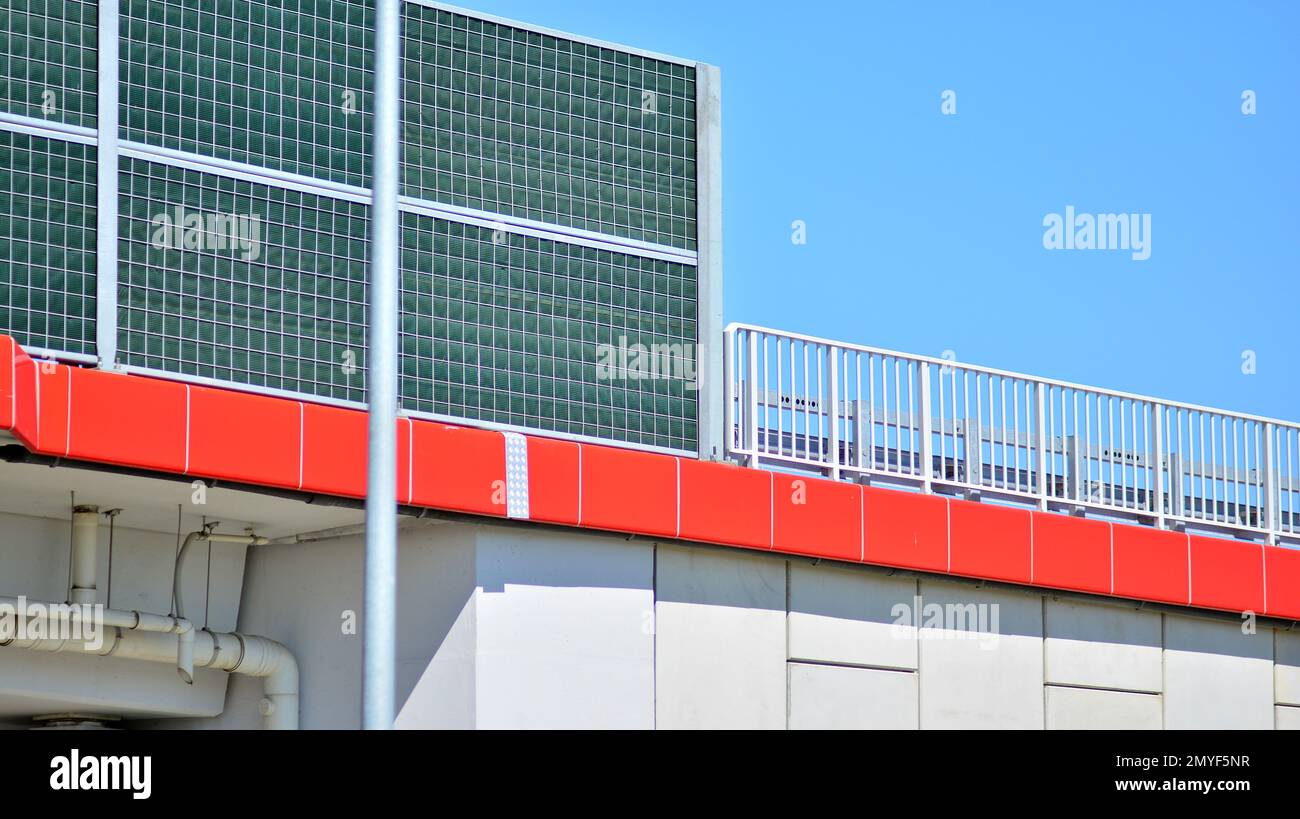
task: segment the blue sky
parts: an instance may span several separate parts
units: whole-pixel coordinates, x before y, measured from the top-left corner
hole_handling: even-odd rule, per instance
[[[805,2],[790,4],[664,0],[638,5],[595,0],[462,0],[462,6],[554,28],[718,64],[723,73],[725,318],[934,356],[951,349],[961,361],[1300,421],[1300,232],[1297,220],[1300,172],[1300,3],[1133,3]],[[1151,257],[1139,262],[1123,251],[1050,251],[1043,248],[1043,217],[1072,205],[1080,212],[1151,214]],[[1243,116],[1241,94],[1248,88],[1256,93],[1257,114]],[[807,223],[807,245],[791,243],[792,221]],[[957,114],[941,113],[941,93],[956,92]],[[1255,353],[1256,375],[1242,375],[1242,354]]]

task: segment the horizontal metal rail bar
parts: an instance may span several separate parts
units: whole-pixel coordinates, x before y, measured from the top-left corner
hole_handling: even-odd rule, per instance
[[[1165,528],[1205,527],[1251,538],[1300,543],[1300,424],[928,357],[734,323],[725,330],[725,409],[728,456],[751,464],[819,471],[833,477],[900,482],[928,491],[940,490],[1013,498],[1047,509],[1116,514]]]

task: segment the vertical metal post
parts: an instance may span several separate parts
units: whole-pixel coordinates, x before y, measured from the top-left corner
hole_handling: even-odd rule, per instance
[[[930,363],[922,361],[920,365],[920,444],[919,449],[921,476],[923,490],[927,493],[931,491],[933,465],[932,448],[931,388],[930,379]]]
[[[1038,505],[1040,509],[1046,511],[1048,507],[1049,491],[1049,483],[1047,470],[1048,464],[1048,448],[1049,442],[1046,421],[1046,397],[1050,388],[1041,383],[1035,383],[1035,388],[1037,408],[1035,426],[1037,453],[1036,468],[1038,473],[1037,488],[1039,499]]]
[[[401,0],[376,0],[376,19],[373,190],[370,258],[368,380],[369,409],[363,667],[363,727],[367,729],[391,729],[394,723],[396,616],[396,420],[398,360],[398,280],[400,245],[398,199],[400,148],[400,34]]]
[[[829,477],[833,480],[839,480],[841,462],[839,440],[839,351],[833,346],[827,346],[827,357],[829,368],[829,405],[826,414],[830,426],[828,440],[830,462]]]
[[[757,394],[757,346],[758,332],[754,330],[745,330],[747,358],[746,365],[746,375],[743,386],[743,435],[744,447],[748,454],[745,465],[758,466],[758,412],[759,400]]]
[[[1152,509],[1155,514],[1156,525],[1160,528],[1166,528],[1167,524],[1164,498],[1165,492],[1164,465],[1164,409],[1162,405],[1153,403],[1148,405],[1153,416],[1152,428],[1154,436],[1153,446],[1150,448],[1152,460],[1150,466],[1152,481],[1149,485],[1152,495]]]
[[[697,322],[696,389],[698,412],[698,452],[701,459],[719,459],[725,452],[723,436],[732,434],[731,430],[723,430],[722,392],[717,385],[723,374],[723,351],[719,348],[723,322],[722,270],[721,83],[719,68],[699,63],[696,69],[697,262]]]
[[[1276,468],[1275,448],[1275,425],[1267,422],[1264,426],[1264,456],[1262,490],[1263,497],[1260,499],[1262,523],[1267,530],[1267,542],[1272,545],[1276,545],[1281,528],[1281,521],[1278,514],[1277,501],[1279,478]]]
[[[96,351],[100,368],[114,368],[117,362],[118,216],[118,125],[119,35],[119,0],[100,0],[98,8],[97,81],[97,207],[96,288]]]

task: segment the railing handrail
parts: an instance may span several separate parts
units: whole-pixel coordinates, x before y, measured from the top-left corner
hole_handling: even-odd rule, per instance
[[[723,331],[728,335],[737,330],[752,331],[820,345],[889,357],[978,372],[984,374],[1042,384],[1068,390],[1100,394],[1115,398],[1207,414],[1232,417],[1242,420],[1300,430],[1300,422],[1212,407],[1071,382],[974,364],[968,362],[845,342],[742,322],[730,322]]]

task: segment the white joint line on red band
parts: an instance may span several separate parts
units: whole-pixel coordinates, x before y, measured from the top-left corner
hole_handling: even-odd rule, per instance
[[[1029,534],[1030,556],[1029,581],[1032,585],[1034,581],[1034,541],[1035,537],[1034,530],[1034,517],[1035,513],[1031,510],[1029,514]]]
[[[71,367],[65,367],[68,382],[67,393],[67,406],[65,432],[65,450],[64,457],[69,457],[71,448],[70,446],[72,405],[72,390]]]
[[[951,500],[945,496],[946,532],[947,563],[946,572],[951,574]]]
[[[858,483],[859,493],[859,509],[860,531],[860,562],[865,562],[865,491],[862,485]]]
[[[10,343],[9,355],[11,367],[11,378],[10,383],[11,401],[10,430],[14,429],[17,424],[17,394],[18,386],[16,374],[16,343],[11,338]]]
[[[40,449],[41,433],[41,380],[40,364],[35,364],[34,376],[35,388],[35,405],[36,409],[35,418],[35,432],[36,446],[38,450]]]
[[[1115,566],[1114,543],[1114,526],[1113,522],[1108,522],[1110,555],[1110,594],[1114,596],[1115,590]]]
[[[11,430],[16,429],[18,420],[17,415],[17,397],[18,389],[16,359],[17,351],[17,344],[10,338],[10,353],[11,377],[10,383],[11,405],[10,425],[8,429]]]
[[[305,440],[305,408],[303,402],[298,401],[299,415],[299,432],[298,485],[298,489],[301,490],[304,484],[304,462]]]
[[[185,419],[185,445],[183,474],[189,474],[190,453],[191,428],[191,386],[185,385],[186,404]]]
[[[577,509],[577,525],[582,526],[583,500],[583,449],[581,443],[575,443],[578,449],[578,486]]]
[[[1268,611],[1267,572],[1267,543],[1261,543],[1261,560],[1263,600],[1263,614],[1267,615]]]
[[[501,433],[504,439],[506,496],[506,513],[508,518],[517,519],[526,519],[530,518],[529,499],[529,479],[527,438],[519,433],[506,431]]]
[[[774,550],[775,546],[774,533],[775,488],[774,485],[774,472],[769,472],[769,550]]]
[[[1192,605],[1192,567],[1190,534],[1186,534],[1187,548],[1187,562],[1188,584],[1188,598],[1187,605]]]
[[[414,475],[415,475],[413,446],[414,440],[414,427],[410,418],[402,418],[406,422],[408,442],[407,475],[407,503],[412,503],[414,498]]]
[[[676,475],[676,502],[675,506],[676,510],[675,538],[680,538],[681,532],[681,475],[680,464],[681,462],[679,457],[674,456]]]

